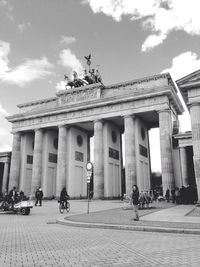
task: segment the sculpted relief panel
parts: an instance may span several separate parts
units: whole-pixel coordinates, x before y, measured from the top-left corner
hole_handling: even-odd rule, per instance
[[[72,104],[74,103],[87,101],[96,99],[100,98],[100,88],[90,88],[86,89],[86,88],[83,90],[74,90],[69,93],[66,90],[66,93],[60,95],[59,98],[59,105]]]

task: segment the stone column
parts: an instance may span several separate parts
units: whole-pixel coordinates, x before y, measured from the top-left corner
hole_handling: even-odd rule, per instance
[[[7,192],[8,179],[9,171],[9,162],[5,162],[4,165],[3,179],[2,184],[2,192],[5,193]]]
[[[181,167],[182,181],[182,185],[186,187],[187,185],[188,187],[188,175],[187,160],[187,155],[186,151],[187,152],[185,147],[180,147],[180,155]]]
[[[9,190],[13,188],[14,186],[18,188],[19,186],[20,168],[20,161],[21,143],[21,135],[18,131],[17,133],[14,133],[13,138],[12,154],[11,159],[10,173],[9,186]]]
[[[102,120],[98,120],[94,122],[94,198],[100,198],[104,197],[104,166],[103,164],[104,160],[103,141],[103,122]]]
[[[88,133],[87,138],[87,162],[91,161],[90,160],[90,133]]]
[[[193,152],[193,156],[195,175],[196,183],[197,187],[198,197],[198,202],[200,202],[200,105],[199,103],[195,103],[190,106],[191,123],[192,133]]]
[[[35,132],[34,146],[33,159],[32,176],[31,193],[31,197],[34,197],[36,189],[41,186],[42,168],[42,151],[43,149],[42,144],[43,134],[42,129],[36,129]]]
[[[129,115],[124,117],[125,135],[125,162],[126,190],[126,194],[130,194],[132,190],[132,186],[135,184],[137,184],[136,167],[136,162],[135,143],[135,119],[133,115]]]
[[[60,194],[61,191],[63,187],[66,187],[67,179],[67,169],[66,171],[67,163],[67,130],[66,126],[62,125],[63,126],[59,126],[58,141],[58,150],[57,169],[56,188],[56,197],[59,198]]]
[[[163,190],[163,194],[165,194],[167,189],[171,190],[175,185],[173,169],[172,148],[172,126],[171,111],[169,110],[163,110],[159,111],[159,120],[160,138],[160,142],[161,160],[162,180]]]
[[[120,134],[120,152],[121,168],[120,170],[121,174],[121,182],[120,180],[121,184],[121,196],[123,200],[123,195],[125,192],[125,179],[123,171],[123,154],[122,139],[122,133],[123,133],[121,129]]]

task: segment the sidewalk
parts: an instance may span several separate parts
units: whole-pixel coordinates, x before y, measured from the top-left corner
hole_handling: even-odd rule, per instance
[[[58,223],[70,226],[74,226],[92,228],[117,229],[121,230],[144,231],[175,233],[196,234],[200,234],[200,208],[195,207],[195,205],[176,205],[164,202],[160,202],[152,204],[152,209],[139,210],[140,217],[140,221],[136,222],[132,220],[133,214],[133,210],[123,210],[123,201],[111,201],[92,200],[90,203],[90,213],[87,215],[87,200],[77,202],[73,202],[71,206],[77,206],[76,208],[70,210],[69,214],[66,213],[64,217],[57,219],[57,223]]]

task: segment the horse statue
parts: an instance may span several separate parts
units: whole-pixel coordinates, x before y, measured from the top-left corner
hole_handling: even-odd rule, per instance
[[[71,86],[69,87],[74,88],[75,87],[75,83],[71,80],[70,79],[67,75],[64,75],[64,79],[67,83],[66,86]]]

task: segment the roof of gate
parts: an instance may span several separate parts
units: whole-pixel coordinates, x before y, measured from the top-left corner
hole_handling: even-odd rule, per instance
[[[174,108],[178,114],[182,114],[184,110],[179,98],[177,94],[177,90],[173,81],[169,73],[165,73],[152,76],[134,80],[111,85],[105,86],[99,83],[71,89],[62,90],[56,93],[56,97],[49,98],[33,101],[18,105],[20,112],[17,114],[6,117],[11,122],[26,118],[30,115],[38,115],[44,113],[50,113],[55,111],[57,112],[61,111],[65,108],[73,108],[77,106],[90,107],[91,104],[96,104],[100,105],[105,103],[106,101],[111,104],[115,101],[135,101],[138,99],[154,98],[158,96],[166,95]]]
[[[188,103],[188,90],[192,88],[199,88],[200,86],[200,70],[196,70],[198,71],[193,72],[188,75],[187,75],[176,81],[176,83],[181,93],[186,104]]]

